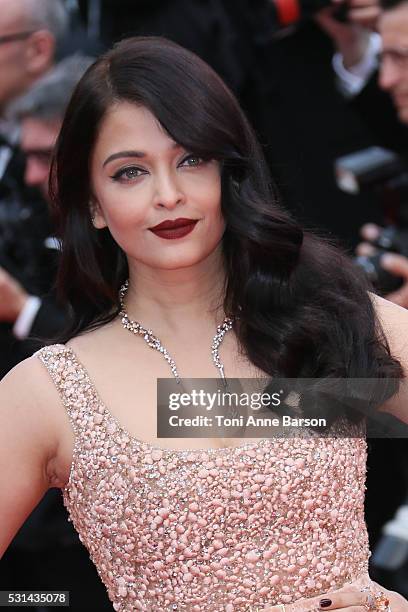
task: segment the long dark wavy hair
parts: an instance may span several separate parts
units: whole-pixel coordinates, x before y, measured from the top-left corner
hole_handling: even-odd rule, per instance
[[[226,223],[223,245],[226,275],[224,310],[237,318],[235,328],[242,350],[253,364],[271,376],[327,379],[335,377],[396,379],[403,377],[401,365],[391,354],[368,293],[371,287],[345,254],[329,241],[303,229],[282,206],[256,137],[236,99],[216,73],[198,57],[176,44],[159,37],[135,37],[120,42],[91,66],[78,84],[67,109],[57,144],[50,177],[50,191],[62,250],[57,282],[58,299],[69,305],[72,316],[67,328],[51,341],[64,343],[74,336],[110,322],[119,313],[118,290],[128,276],[127,259],[107,229],[97,230],[92,224],[90,214],[91,189],[90,160],[102,119],[113,104],[124,101],[145,107],[151,111],[172,139],[188,151],[204,158],[220,160],[222,169],[222,210]],[[383,392],[389,396],[396,388]]]

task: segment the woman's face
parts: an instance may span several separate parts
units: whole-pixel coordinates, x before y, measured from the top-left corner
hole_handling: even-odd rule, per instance
[[[91,174],[95,228],[108,227],[114,239],[127,255],[130,267],[133,261],[142,263],[150,267],[170,270],[194,265],[204,260],[220,243],[226,226],[221,213],[221,185],[220,166],[217,161],[203,161],[191,151],[186,151],[169,137],[148,109],[122,101],[110,109],[102,123],[91,161]],[[152,231],[159,223],[181,219],[179,228]]]

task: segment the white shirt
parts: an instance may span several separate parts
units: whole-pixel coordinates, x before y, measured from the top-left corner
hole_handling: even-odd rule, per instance
[[[41,305],[41,299],[36,296],[29,296],[25,304],[15,322],[13,328],[13,333],[15,337],[21,340],[27,337],[30,331],[38,311]]]
[[[344,67],[342,54],[337,53],[333,56],[332,65],[336,74],[339,88],[345,97],[351,98],[357,95],[364,87],[372,75],[378,69],[378,54],[381,50],[382,46],[381,36],[378,33],[372,32],[369,38],[369,43],[365,55],[359,63],[347,69]]]

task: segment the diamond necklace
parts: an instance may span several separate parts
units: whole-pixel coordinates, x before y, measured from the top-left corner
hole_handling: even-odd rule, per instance
[[[129,286],[129,280],[126,280],[119,290],[119,298],[121,309],[118,316],[121,317],[122,326],[135,334],[141,335],[147,344],[152,348],[160,352],[169,364],[177,383],[180,383],[180,378],[175,361],[170,355],[167,350],[156,336],[154,336],[152,330],[144,328],[139,322],[129,319],[124,303],[124,298]],[[223,322],[217,326],[216,333],[212,341],[211,350],[212,357],[214,364],[219,371],[221,378],[225,380],[224,367],[220,360],[219,356],[218,349],[226,333],[232,328],[234,319],[226,316]]]

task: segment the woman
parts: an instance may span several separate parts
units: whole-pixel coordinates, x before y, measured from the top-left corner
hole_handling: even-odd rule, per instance
[[[402,378],[408,362],[404,341],[408,320],[406,311],[370,295],[344,255],[301,229],[279,205],[255,137],[234,97],[209,67],[191,53],[163,39],[137,38],[124,41],[94,64],[79,83],[68,108],[56,150],[51,185],[63,246],[58,282],[60,297],[72,306],[72,325],[59,339],[13,369],[1,384],[1,552],[5,549],[22,522],[49,487],[60,487],[74,524],[91,555],[116,610],[258,610],[286,604],[287,610],[359,608],[387,609],[387,597],[394,612],[408,611],[408,602],[395,593],[379,592],[367,575],[368,547],[363,511],[366,445],[349,422],[350,438],[315,437],[294,440],[256,439],[220,448],[218,439],[157,439],[155,413],[157,377],[252,378],[269,376],[304,377]],[[408,421],[403,391],[387,400],[387,409]],[[384,337],[377,319],[379,314],[387,330]]]

